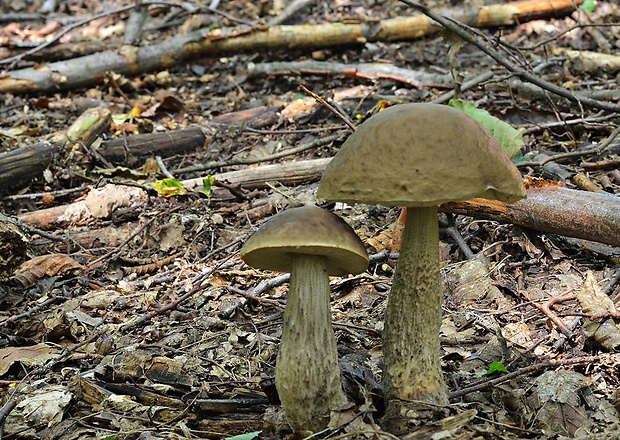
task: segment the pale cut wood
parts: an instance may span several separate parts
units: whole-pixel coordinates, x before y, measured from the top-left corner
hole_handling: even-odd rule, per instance
[[[316,25],[308,24],[289,26],[259,26],[252,28],[236,28],[224,34],[221,29],[212,30],[207,28],[154,45],[138,47],[126,45],[118,49],[101,52],[87,56],[7,73],[0,78],[0,93],[20,93],[47,92],[89,86],[102,81],[108,70],[124,75],[135,75],[147,72],[174,67],[186,60],[207,55],[232,54],[248,51],[253,51],[331,47],[379,41],[391,41],[416,39],[439,31],[440,27],[423,14],[376,21],[360,21],[356,23],[328,23]],[[442,12],[471,26],[478,27],[487,27],[511,25],[551,15],[571,13],[582,0],[524,0],[509,3],[486,6],[480,9],[463,8]]]
[[[240,185],[244,188],[250,189],[263,188],[267,187],[267,183],[279,183],[283,185],[293,186],[306,182],[318,181],[331,158],[325,158],[286,163],[265,165],[212,175],[216,180],[228,183],[234,185]],[[203,177],[181,181],[187,189],[193,190],[202,188],[203,184]]]
[[[146,191],[140,188],[109,184],[99,188],[93,188],[85,197],[67,205],[61,205],[24,214],[18,216],[19,220],[31,226],[44,230],[91,224],[97,220],[109,219],[114,211],[134,205],[138,205],[145,202],[147,197]]]

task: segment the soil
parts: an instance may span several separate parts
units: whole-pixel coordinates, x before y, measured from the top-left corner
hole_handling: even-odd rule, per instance
[[[295,172],[271,181],[237,183],[217,177],[241,169],[258,173],[267,165],[333,157],[350,132],[341,115],[357,124],[388,105],[441,100],[454,89],[453,71],[468,80],[489,73],[457,96],[517,129],[525,141],[513,159],[524,177],[538,184],[607,192],[616,202],[620,191],[620,142],[615,138],[620,114],[617,64],[594,67],[570,57],[569,49],[612,55],[620,52],[620,16],[615,2],[599,2],[589,15],[579,9],[474,32],[483,43],[536,77],[572,92],[598,92],[597,99],[617,110],[595,108],[526,89],[530,83],[468,42],[456,50],[458,39],[445,31],[420,38],[297,49],[265,49],[199,56],[170,67],[131,76],[111,73],[93,84],[52,92],[0,95],[0,155],[49,140],[62,133],[88,108],[108,109],[113,121],[88,144],[69,143],[54,151],[50,163],[33,178],[2,191],[1,213],[19,221],[1,234],[0,309],[0,415],[6,439],[99,439],[284,438],[290,435],[273,380],[288,287],[286,275],[247,267],[238,254],[245,240],[275,213],[298,206],[317,204],[340,215],[363,240],[371,259],[364,274],[331,278],[332,320],[338,345],[342,384],[351,404],[333,413],[329,428],[313,436],[322,438],[485,439],[618,438],[620,404],[618,302],[620,298],[620,248],[613,245],[487,219],[440,213],[440,258],[444,291],[441,362],[450,395],[449,407],[416,410],[396,422],[384,420],[382,341],[383,319],[397,257],[400,208],[322,202],[315,199],[320,174],[295,180]],[[202,27],[231,27],[266,23],[282,12],[278,2],[237,0],[216,5],[217,12],[151,5],[140,44],[155,44]],[[130,3],[67,0],[48,18],[0,23],[1,57],[9,58],[59,32],[65,25]],[[127,12],[105,16],[75,28],[56,43],[10,65],[12,72],[60,59],[121,47]],[[288,18],[286,25],[360,22],[415,15],[414,9],[397,1],[342,0],[309,4]],[[199,127],[205,141],[158,150],[160,140],[136,154],[125,146],[132,137]],[[167,172],[181,182],[215,176],[212,187],[186,191],[164,181]],[[38,13],[42,0],[0,4],[1,14]],[[475,2],[446,1],[427,5],[442,12],[481,7]],[[302,61],[314,62],[318,68],[281,65],[270,75],[253,74],[259,68]],[[361,68],[371,65],[403,69],[373,76]],[[90,199],[90,215],[68,216]],[[115,139],[128,154],[105,153]],[[314,100],[300,85],[324,99],[332,110]],[[408,75],[413,72],[429,75],[415,85]],[[377,169],[367,178],[378,180],[391,170]],[[608,139],[607,148],[592,152]],[[341,64],[358,68],[342,71]]]

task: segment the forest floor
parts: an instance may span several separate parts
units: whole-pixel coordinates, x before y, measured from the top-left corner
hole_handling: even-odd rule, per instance
[[[302,84],[356,123],[386,106],[410,102],[447,102],[454,92],[453,69],[466,78],[460,96],[521,131],[525,142],[515,162],[525,178],[580,191],[586,201],[603,191],[617,208],[620,191],[620,138],[615,138],[620,120],[620,61],[605,56],[620,53],[620,15],[616,1],[599,1],[591,14],[574,8],[506,25],[474,30],[471,34],[515,66],[579,98],[569,99],[541,89],[469,42],[450,54],[458,39],[443,32],[412,38],[333,44],[318,39],[314,48],[261,47],[198,56],[130,76],[113,72],[63,90],[6,91],[0,97],[0,167],[7,167],[6,153],[59,138],[84,112],[94,108],[106,126],[86,143],[71,142],[53,150],[43,169],[27,181],[3,182],[0,212],[17,220],[21,233],[0,237],[0,390],[0,439],[99,439],[284,438],[288,433],[273,381],[288,283],[280,273],[251,269],[238,256],[245,239],[276,212],[314,203],[321,168],[302,174],[298,166],[334,156],[350,132],[342,120],[299,88]],[[595,235],[597,218],[582,224],[581,209],[559,206],[568,234],[558,225],[546,230],[542,219],[519,225],[478,216],[440,214],[440,249],[443,286],[442,364],[451,400],[440,419],[415,418],[396,432],[384,428],[381,378],[383,317],[399,248],[392,243],[401,209],[378,206],[323,204],[346,220],[364,241],[372,261],[362,275],[332,279],[332,315],[345,390],[352,401],[318,437],[435,439],[574,438],[620,438],[620,331],[616,308],[620,301],[620,212],[610,213],[616,229]],[[267,24],[281,13],[280,2],[212,2],[217,10],[171,7],[172,2],[150,5],[140,45],[153,45],[204,27],[246,29]],[[44,1],[22,0],[0,4],[0,14],[31,13],[30,21],[0,21],[0,58],[7,59],[30,49],[78,20],[131,4],[127,1],[67,0],[47,17],[38,13]],[[77,25],[54,44],[2,66],[12,72],[121,47],[128,10]],[[288,26],[361,23],[419,14],[399,1],[341,0],[309,3],[284,21]],[[183,182],[214,176],[210,191],[153,189],[166,172]],[[162,151],[158,139],[145,137],[141,149],[132,150],[131,137],[176,132],[189,134]],[[447,2],[429,5],[443,14],[480,10],[480,3]],[[280,175],[264,174],[270,164],[290,164]],[[105,152],[115,139],[122,154]],[[369,178],[378,180],[390,170],[379,169]],[[249,171],[235,182],[236,170]],[[586,94],[595,104],[578,102]]]

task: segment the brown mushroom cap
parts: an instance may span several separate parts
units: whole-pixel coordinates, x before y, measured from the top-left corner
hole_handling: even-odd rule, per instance
[[[393,106],[373,116],[362,124],[346,141],[325,170],[318,189],[317,198],[326,200],[353,203],[378,204],[393,206],[430,206],[477,197],[499,200],[509,204],[525,197],[525,189],[519,172],[493,137],[475,120],[462,111],[443,105],[415,103]]]
[[[290,272],[292,254],[300,254],[321,255],[326,257],[326,266],[329,275],[338,276],[349,274],[357,274],[366,270],[369,261],[366,250],[362,242],[351,227],[339,217],[329,211],[313,206],[307,206],[287,210],[277,214],[268,221],[247,240],[241,251],[241,256],[245,263],[254,268],[272,270],[284,272]]]

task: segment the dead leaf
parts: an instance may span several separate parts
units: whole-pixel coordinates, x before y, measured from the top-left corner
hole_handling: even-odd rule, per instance
[[[44,426],[52,426],[61,422],[64,415],[64,410],[70,403],[74,396],[67,391],[65,385],[47,385],[40,389],[37,389],[27,395],[22,397],[17,405],[7,418],[6,423],[6,428],[8,432],[20,432],[23,436],[25,431],[29,430],[33,425],[40,424]]]
[[[604,293],[594,277],[592,272],[588,271],[582,287],[576,294],[577,298],[584,313],[592,315],[596,315],[617,314],[617,310],[612,300]],[[603,318],[595,319],[585,318],[584,323],[586,336],[595,340],[604,348],[612,352],[616,352],[620,346],[620,330],[615,321],[611,318]]]
[[[20,347],[7,347],[0,350],[0,376],[4,375],[14,363],[19,362],[28,367],[36,367],[44,365],[49,360],[54,358],[60,354],[60,350],[44,343],[40,343],[32,346]]]
[[[63,275],[73,270],[81,270],[85,268],[66,254],[48,254],[33,258],[23,263],[13,277],[24,287],[30,287],[46,276],[50,277],[54,276]]]
[[[588,419],[586,410],[583,406],[581,399],[582,391],[589,379],[579,373],[562,370],[546,371],[534,381],[535,387],[534,395],[529,400],[532,406],[531,410],[536,414],[537,423],[547,428],[552,434],[573,435],[578,428],[586,428],[591,425],[592,421]]]
[[[459,307],[463,307],[474,306],[480,308],[490,308],[499,310],[509,308],[510,303],[492,282],[490,275],[490,271],[486,263],[475,258],[455,266],[447,272],[448,285],[454,286],[450,293],[451,297]]]

